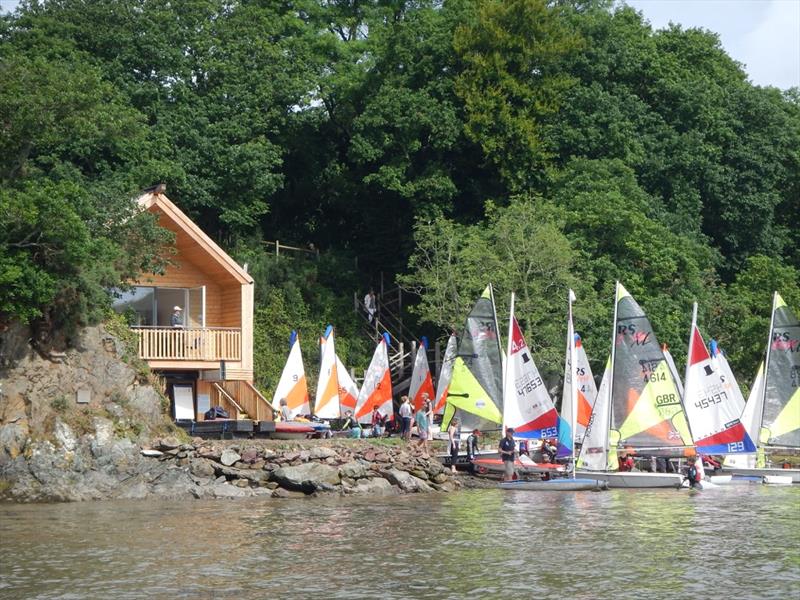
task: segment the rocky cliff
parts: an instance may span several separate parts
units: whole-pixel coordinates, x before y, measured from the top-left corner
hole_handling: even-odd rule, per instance
[[[92,480],[98,488],[113,486],[111,468],[138,456],[139,444],[147,444],[155,436],[173,432],[173,427],[164,414],[165,400],[148,376],[146,367],[130,354],[122,332],[114,336],[111,325],[86,328],[68,342],[32,332],[27,328],[14,323],[0,334],[0,497],[13,497],[22,500],[59,500],[104,497],[103,493],[76,493],[73,489],[80,480]]]

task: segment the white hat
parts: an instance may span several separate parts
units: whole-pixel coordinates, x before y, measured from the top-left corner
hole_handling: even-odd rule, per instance
[[[183,309],[179,306],[175,306],[173,310],[177,311],[181,311]]]

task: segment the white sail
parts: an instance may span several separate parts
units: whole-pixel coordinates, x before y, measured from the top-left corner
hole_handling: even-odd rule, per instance
[[[697,306],[695,303],[688,350],[684,402],[684,407],[695,446],[699,453],[712,454],[755,453],[756,447],[739,418],[745,408],[740,392],[733,389],[738,387],[732,376],[724,372],[717,356],[710,356],[696,323]]]
[[[765,381],[764,374],[764,365],[762,361],[759,366],[753,385],[740,418],[742,424],[752,440],[757,440],[759,435],[763,402]],[[763,454],[760,458],[753,454],[727,455],[724,461],[724,467],[752,469],[758,466],[759,459],[763,464]]]
[[[514,314],[514,301],[512,296],[507,355],[508,355],[505,373],[503,407],[503,426],[515,428],[514,436],[540,439],[558,437],[559,417],[554,404],[545,386],[522,334]]]
[[[335,419],[340,417],[339,394],[339,388],[334,340],[334,334],[332,330],[327,337],[322,339],[322,355],[320,371],[316,393],[314,413],[317,417],[325,419]]]
[[[662,350],[663,354],[675,384],[682,399],[684,396],[684,385],[678,372],[673,358],[666,344],[662,344]]]
[[[580,443],[584,436],[592,411],[592,406],[597,394],[597,389],[584,347],[580,336],[573,333],[571,319],[568,328],[571,334],[572,342],[568,342],[566,354],[561,416],[562,420],[568,424],[572,422],[572,407],[576,406],[574,442]],[[575,369],[570,368],[573,362],[574,357]],[[573,380],[576,384],[573,390]]]
[[[299,340],[296,336],[293,341],[289,355],[273,397],[272,406],[275,411],[280,411],[280,399],[285,398],[292,418],[298,415],[310,415],[310,403]]]
[[[611,403],[610,391],[611,385],[611,361],[610,356],[607,361],[602,380],[595,399],[590,419],[586,429],[577,463],[577,468],[598,471],[612,470],[617,469],[616,454],[609,456],[608,450],[609,442],[609,433],[608,424],[610,420],[609,414]]]
[[[457,339],[454,332],[449,337],[444,356],[440,368],[437,382],[436,397],[434,412],[436,414],[443,414],[447,399],[447,395],[453,370],[453,366],[457,353]]]

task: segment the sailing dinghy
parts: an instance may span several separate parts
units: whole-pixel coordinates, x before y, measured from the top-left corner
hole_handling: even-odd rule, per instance
[[[276,414],[280,414],[280,400],[285,398],[292,419],[298,415],[306,415],[311,414],[309,397],[299,341],[297,331],[292,331],[290,339],[290,352],[273,396],[272,406]]]
[[[514,313],[515,297],[512,292],[510,307],[507,353],[504,378],[503,422],[504,428],[513,428],[515,437],[537,439],[558,438],[560,426],[566,430],[570,451],[574,451],[570,432],[574,430],[575,424],[560,423],[560,418],[532,357]],[[502,489],[568,491],[598,489],[602,484],[594,478],[577,479],[573,477],[566,479],[549,479],[544,480],[504,482],[500,484]],[[515,461],[516,470],[525,474],[563,472],[567,469],[564,465],[549,463],[536,463],[524,454]],[[472,462],[480,468],[490,459],[477,459]],[[502,460],[495,459],[499,464],[502,470]],[[572,410],[573,422],[576,411]],[[570,290],[570,300],[574,296]]]
[[[767,468],[765,454],[766,450],[797,450],[800,446],[800,322],[778,293],[774,293],[770,328],[765,360],[760,366],[742,415],[741,420],[748,434],[757,445],[757,455],[728,456],[723,465],[723,472],[739,476],[790,477],[793,483],[800,483],[800,469]]]
[[[502,394],[502,361],[492,286],[489,284],[478,299],[467,317],[464,330],[453,359],[449,383],[446,389],[446,399],[440,431],[446,432],[452,419],[456,416],[461,420],[461,432],[468,432],[474,429],[496,431],[502,422],[503,399]],[[497,458],[500,454],[496,451],[481,452],[480,457]],[[450,465],[450,454],[441,454],[436,457],[444,464]]]
[[[617,453],[623,451],[663,454],[676,453],[692,445],[678,388],[650,323],[645,313],[623,286],[617,281],[611,359],[607,365],[578,460],[578,475],[606,480],[610,487],[645,488],[680,487],[683,477],[674,473],[618,472]]]
[[[714,346],[714,352],[709,352],[697,325],[697,303],[693,307],[693,313],[689,339],[685,383],[684,408],[699,459],[702,454],[724,455],[755,454],[756,447],[740,420],[744,407],[743,397],[722,353]],[[708,479],[703,472],[701,485],[704,489],[710,485],[731,483],[731,475],[714,476]],[[698,460],[698,467],[702,470],[702,461]]]
[[[388,335],[384,334],[379,340],[364,379],[358,398],[355,415],[359,423],[371,423],[372,408],[377,407],[388,423],[394,419],[391,376],[388,355]]]
[[[434,408],[434,413],[439,415],[443,414],[447,398],[448,391],[450,383],[452,377],[453,367],[457,353],[457,338],[454,332],[449,337],[446,347],[445,353],[440,366],[437,384]]]
[[[592,412],[592,405],[597,395],[597,391],[590,365],[580,336],[575,333],[572,314],[572,303],[576,298],[571,289],[569,295],[569,309],[567,343],[561,411],[562,425],[566,431],[559,433],[559,437],[571,439],[571,447],[563,446],[561,454],[566,455],[571,453],[571,449],[582,441]],[[575,427],[570,426],[574,419]]]
[[[426,393],[429,400],[433,403],[434,393],[432,379],[429,368],[427,356],[427,342],[423,339],[418,347],[413,367],[412,372],[409,390],[409,397],[416,412],[423,407],[423,398]]]
[[[339,400],[339,388],[333,328],[329,325],[324,336],[320,339],[321,347],[321,358],[320,373],[317,386],[314,408],[314,415],[321,419],[337,419],[341,416]]]

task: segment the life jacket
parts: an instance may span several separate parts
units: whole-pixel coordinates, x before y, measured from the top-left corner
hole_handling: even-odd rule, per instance
[[[687,477],[689,481],[693,483],[697,483],[700,481],[700,477],[699,472],[696,466],[690,466],[687,472]]]

